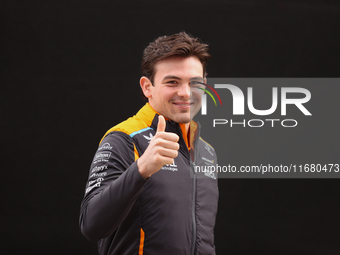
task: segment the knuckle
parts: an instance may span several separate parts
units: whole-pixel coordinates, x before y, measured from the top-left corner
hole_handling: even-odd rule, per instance
[[[162,159],[161,155],[157,153],[155,157],[155,161],[158,162],[162,160]]]
[[[157,139],[161,137],[162,136],[162,132],[157,132],[152,139]]]
[[[159,139],[155,139],[154,144],[154,145],[159,146],[163,145],[162,144],[162,139],[158,138]]]

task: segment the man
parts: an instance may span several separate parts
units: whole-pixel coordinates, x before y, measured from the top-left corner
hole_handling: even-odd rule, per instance
[[[194,166],[209,162],[216,162],[216,156],[213,148],[199,137],[200,127],[190,119],[199,111],[201,104],[202,86],[205,76],[206,63],[210,57],[207,45],[183,32],[174,35],[161,37],[152,42],[144,51],[142,66],[143,76],[140,80],[141,89],[148,102],[136,115],[110,129],[104,136],[95,155],[90,169],[89,178],[81,207],[80,224],[82,233],[90,240],[98,241],[99,254],[147,254],[164,255],[215,254],[214,239],[214,228],[217,209],[218,193],[216,176],[212,173],[208,174],[196,173]]]

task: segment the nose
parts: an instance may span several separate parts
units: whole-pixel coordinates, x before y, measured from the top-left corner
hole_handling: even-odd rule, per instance
[[[186,84],[183,84],[179,87],[178,96],[182,97],[184,99],[188,99],[190,98],[191,90],[190,92],[190,87],[189,83],[184,83]]]

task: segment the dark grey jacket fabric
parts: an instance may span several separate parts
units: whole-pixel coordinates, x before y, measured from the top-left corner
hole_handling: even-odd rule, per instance
[[[218,199],[217,174],[211,171],[194,171],[215,164],[217,159],[214,149],[199,137],[200,128],[198,124],[190,151],[182,135],[180,125],[172,121],[166,121],[166,132],[174,132],[180,136],[179,143],[180,147],[178,155],[174,160],[173,164],[164,166],[147,180],[141,177],[138,170],[136,160],[142,155],[156,131],[158,122],[158,114],[149,110],[150,106],[146,105],[133,117],[110,130],[101,142],[95,155],[90,169],[84,197],[81,205],[80,222],[81,232],[90,240],[98,242],[99,254],[122,255],[126,254],[165,255],[206,255],[215,254],[214,237],[214,230]]]

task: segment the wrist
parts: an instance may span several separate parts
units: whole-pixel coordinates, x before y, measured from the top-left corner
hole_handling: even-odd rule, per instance
[[[149,179],[151,175],[147,170],[146,166],[143,162],[142,160],[138,159],[137,162],[137,167],[140,174],[145,180]]]

